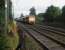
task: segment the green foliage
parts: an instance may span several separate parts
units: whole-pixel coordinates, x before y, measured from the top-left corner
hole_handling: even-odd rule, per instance
[[[36,16],[43,17],[44,15],[44,13],[40,13]]]
[[[61,12],[59,8],[58,7],[50,6],[49,8],[48,6],[47,12],[50,16],[54,17],[58,16]]]
[[[5,19],[4,15],[5,17],[5,0],[0,0],[0,23],[1,25],[4,21],[4,17]]]
[[[30,15],[36,15],[36,11],[34,7],[30,8]]]
[[[36,18],[36,23],[42,23],[42,22],[44,19],[44,13],[39,13]]]
[[[5,0],[0,0],[0,9],[3,8],[5,8]]]
[[[65,6],[63,6],[62,11],[62,18],[61,18],[64,23],[65,21]]]
[[[62,10],[62,14],[63,12],[65,16],[65,6],[63,6]]]
[[[48,7],[48,8],[45,15],[46,16],[45,20],[46,19],[51,22],[53,22],[54,21],[54,17],[55,18],[60,15],[61,15],[61,11],[58,7],[52,6]]]

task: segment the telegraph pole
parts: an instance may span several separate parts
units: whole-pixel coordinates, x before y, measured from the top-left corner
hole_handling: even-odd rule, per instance
[[[5,36],[7,33],[7,15],[8,17],[7,12],[7,6],[8,8],[7,4],[7,0],[5,0]]]
[[[14,4],[12,7],[12,16],[14,20]]]

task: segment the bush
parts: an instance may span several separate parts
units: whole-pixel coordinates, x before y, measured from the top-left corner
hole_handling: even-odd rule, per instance
[[[15,50],[18,44],[18,41],[19,41],[18,33],[17,32],[8,32],[8,33],[6,33],[6,35],[5,34],[3,34],[4,32],[0,32],[0,34],[2,34],[2,35],[0,35],[0,50]],[[14,22],[10,24],[13,24],[13,25],[10,25],[10,27],[8,29],[9,30],[11,26],[13,30],[13,25],[14,25],[14,27],[16,28],[15,24],[14,24]],[[10,31],[12,31],[10,30]],[[9,25],[8,25],[9,26]],[[12,35],[11,35],[12,34]]]

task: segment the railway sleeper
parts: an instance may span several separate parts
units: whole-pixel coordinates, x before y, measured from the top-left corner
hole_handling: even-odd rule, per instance
[[[23,26],[26,31],[32,36],[39,42],[44,46],[46,46],[44,47],[48,49],[46,50],[65,50],[64,46],[63,48],[60,44],[58,44],[52,40],[44,36],[39,34],[39,32],[35,31],[32,30],[34,29],[30,29],[27,27]]]

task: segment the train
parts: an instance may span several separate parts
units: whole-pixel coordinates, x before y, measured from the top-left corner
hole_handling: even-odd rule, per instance
[[[27,24],[31,24],[31,25],[35,24],[36,19],[34,15],[30,15],[23,17],[19,19],[19,21]]]

